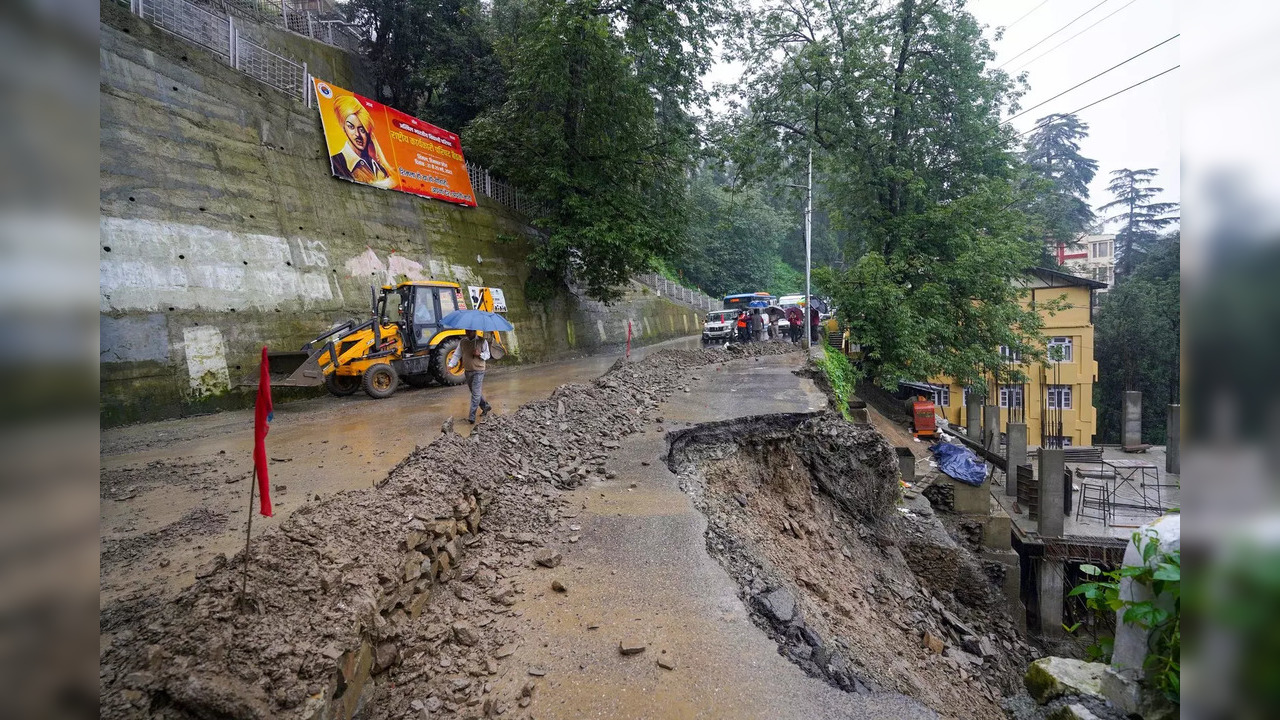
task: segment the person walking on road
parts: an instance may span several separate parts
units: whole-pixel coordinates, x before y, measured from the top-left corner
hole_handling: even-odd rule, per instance
[[[763,338],[764,321],[760,311],[756,310],[751,318],[753,331],[753,336],[756,341],[761,341]]]
[[[477,408],[487,415],[491,413],[491,406],[483,396],[483,383],[487,361],[491,357],[488,340],[477,336],[476,331],[467,329],[449,367],[455,366],[455,361],[460,361],[464,370],[466,382],[471,392],[470,408],[468,422],[474,424],[476,420]]]
[[[820,314],[816,307],[812,307],[809,309],[810,317],[811,341],[816,344],[819,340]]]
[[[747,312],[744,310],[739,312],[736,323],[738,338],[740,343],[745,343],[749,341],[750,331]]]

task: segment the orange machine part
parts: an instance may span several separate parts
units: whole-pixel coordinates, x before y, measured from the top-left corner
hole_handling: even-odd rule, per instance
[[[926,400],[920,400],[913,403],[913,417],[916,435],[931,436],[936,435],[936,429],[935,406],[934,402]]]

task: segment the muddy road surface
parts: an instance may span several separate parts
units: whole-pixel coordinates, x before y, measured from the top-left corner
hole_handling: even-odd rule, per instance
[[[198,569],[220,553],[230,556],[243,547],[252,468],[253,410],[241,410],[105,430],[101,434],[100,497],[100,599],[102,603],[176,591],[192,582]],[[465,386],[416,389],[404,386],[391,398],[375,401],[362,393],[346,398],[325,397],[278,405],[267,441],[275,517],[254,516],[253,535],[276,526],[306,502],[347,490],[372,486],[415,449],[434,440],[449,417],[456,418],[455,433],[469,434],[472,427],[465,422],[470,397]],[[484,392],[498,414],[510,412],[530,400],[544,398],[560,384],[593,381],[612,365],[621,353],[613,352],[554,363],[494,368],[486,377]],[[632,350],[633,359],[658,349],[698,347],[698,338],[690,337]]]

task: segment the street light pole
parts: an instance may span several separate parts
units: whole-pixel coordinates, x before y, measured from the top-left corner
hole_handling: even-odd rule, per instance
[[[806,265],[805,274],[805,307],[804,328],[806,336],[806,348],[811,351],[813,343],[811,321],[812,306],[811,293],[811,226],[812,204],[812,146],[809,147],[808,158],[807,204],[805,214],[805,261]]]

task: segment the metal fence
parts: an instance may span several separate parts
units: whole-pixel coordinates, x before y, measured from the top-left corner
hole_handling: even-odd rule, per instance
[[[285,1],[278,4],[278,19],[286,29],[294,32],[352,52],[359,52],[363,36],[349,24],[339,19],[325,18],[309,9],[301,8],[297,3]]]
[[[230,17],[217,15],[184,0],[131,0],[131,9],[135,14],[162,29],[212,51],[226,61],[231,64],[234,44],[232,23]]]
[[[306,63],[295,62],[268,50],[235,32],[233,26],[233,35],[235,42],[233,67],[281,91],[296,95],[309,102],[310,84]]]
[[[680,302],[700,311],[708,311],[720,309],[720,302],[704,293],[700,290],[689,288],[671,281],[664,276],[654,273],[635,276],[635,280],[653,289],[661,296]]]

